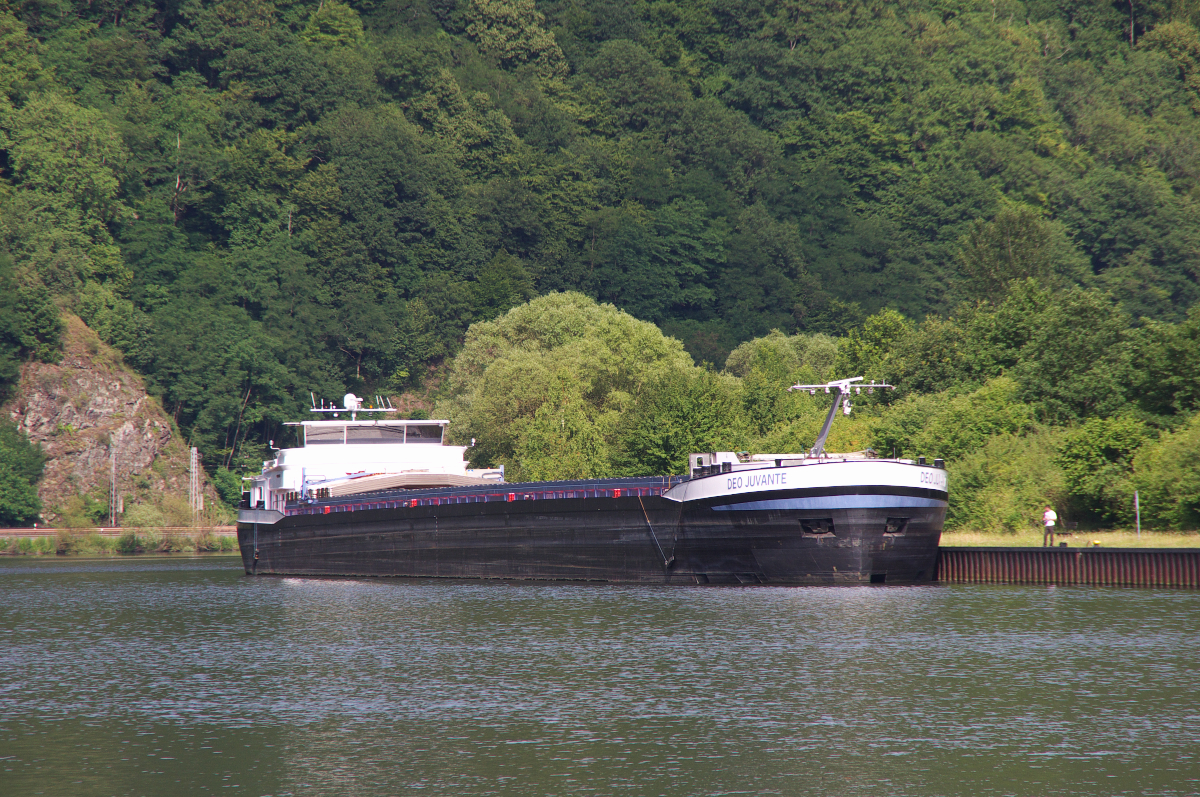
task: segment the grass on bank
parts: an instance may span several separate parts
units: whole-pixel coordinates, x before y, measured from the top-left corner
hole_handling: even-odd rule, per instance
[[[0,538],[0,555],[102,555],[156,553],[232,553],[238,550],[236,537],[213,534],[210,530],[202,529],[190,534],[164,533],[154,529],[132,529],[119,537],[107,537],[94,533],[81,533],[62,528],[54,537],[12,537]]]
[[[1120,529],[1108,531],[1078,531],[1055,535],[1055,546],[1064,541],[1070,547],[1089,547],[1097,544],[1102,547],[1121,548],[1200,548],[1200,532],[1167,532],[1143,530],[1139,536],[1135,530]],[[1041,547],[1043,543],[1043,533],[1039,528],[1011,533],[987,533],[967,531],[944,532],[941,537],[941,546],[980,547]]]
[[[0,555],[108,555],[154,553],[232,553],[238,550],[236,538],[203,530],[193,534],[163,533],[153,529],[132,530],[119,537],[103,537],[95,533],[79,533],[64,529],[54,537],[0,537]],[[1122,548],[1200,548],[1200,533],[1143,531],[1140,537],[1132,530],[1078,532],[1056,536],[1055,543],[1066,542],[1069,547],[1088,547],[1098,543],[1101,547]],[[940,544],[944,546],[977,547],[1041,547],[1042,531],[1028,530],[1011,534],[959,531],[943,533]]]

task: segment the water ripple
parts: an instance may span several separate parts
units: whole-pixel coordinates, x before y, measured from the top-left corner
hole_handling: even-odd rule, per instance
[[[1193,592],[981,586],[811,589],[662,588],[577,585],[245,578],[233,559],[128,560],[0,562],[0,783],[4,793],[139,794],[208,792],[236,785],[241,793],[314,795],[667,794],[992,795],[1193,794],[1200,790],[1200,703],[1192,687],[1200,655],[1200,595]]]

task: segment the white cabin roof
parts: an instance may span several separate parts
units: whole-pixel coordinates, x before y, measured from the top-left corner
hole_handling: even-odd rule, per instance
[[[448,426],[449,420],[428,420],[405,419],[401,420],[333,420],[290,422],[283,424],[287,426],[371,426],[396,426],[419,425],[433,425]]]
[[[445,420],[339,420],[306,421],[288,424],[302,427],[302,448],[318,446],[339,445],[347,446],[380,444],[408,446],[417,445],[442,445],[449,422]]]

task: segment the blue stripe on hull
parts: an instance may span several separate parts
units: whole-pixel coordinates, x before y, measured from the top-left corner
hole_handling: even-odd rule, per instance
[[[837,495],[820,497],[779,499],[748,502],[711,507],[717,511],[811,510],[858,509],[887,508],[945,508],[948,502],[932,499],[906,496],[886,495]]]

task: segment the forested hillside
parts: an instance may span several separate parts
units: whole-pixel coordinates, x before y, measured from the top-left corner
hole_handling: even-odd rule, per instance
[[[917,326],[892,309],[882,310],[839,339],[819,333],[771,334],[739,345],[720,372],[696,366],[680,344],[654,326],[578,294],[552,294],[518,307],[496,320],[473,325],[451,367],[436,413],[453,421],[451,430],[461,444],[478,438],[470,453],[476,464],[504,463],[513,481],[687,472],[686,456],[693,451],[801,452],[812,447],[830,405],[831,395],[787,391],[794,382],[811,383],[851,374],[904,386],[896,391],[855,394],[853,413],[836,421],[827,445],[831,451],[873,451],[886,456],[946,458],[951,484],[949,527],[1011,532],[1035,525],[1048,502],[1084,528],[1133,525],[1135,489],[1140,493],[1143,524],[1154,528],[1200,529],[1200,306],[1179,324],[1149,322],[1140,327],[1102,293],[1076,288],[1049,290],[1027,279],[1013,282],[1000,302],[963,307],[949,319],[932,318]]]
[[[992,431],[1060,450],[1029,427],[1070,435],[1092,423],[1140,423],[1132,439],[1156,441],[1184,426],[1196,409],[1195,352],[1200,263],[1200,3],[1178,0],[1137,3],[1076,0],[763,1],[271,0],[14,0],[0,4],[0,391],[10,389],[21,361],[59,356],[62,309],[79,315],[138,370],[215,474],[250,466],[315,394],[394,393],[419,386],[460,350],[467,330],[539,295],[571,290],[613,305],[682,342],[669,358],[710,364],[705,390],[776,391],[787,367],[756,388],[744,341],[773,335],[902,384],[893,420],[913,435],[923,395],[938,409],[984,390],[1027,409],[961,449],[976,458]],[[664,468],[675,453],[632,452],[607,425],[596,442],[611,447],[611,468]],[[651,397],[620,388],[601,412],[657,430]],[[0,470],[25,473],[36,459],[0,444]],[[519,436],[493,449],[512,461],[546,443]],[[463,413],[468,392],[454,370],[444,398]],[[1105,458],[1127,476],[1135,445]],[[771,427],[762,425],[736,434],[768,442]],[[562,382],[552,395],[566,408],[571,388]],[[722,398],[760,410],[738,391]]]

